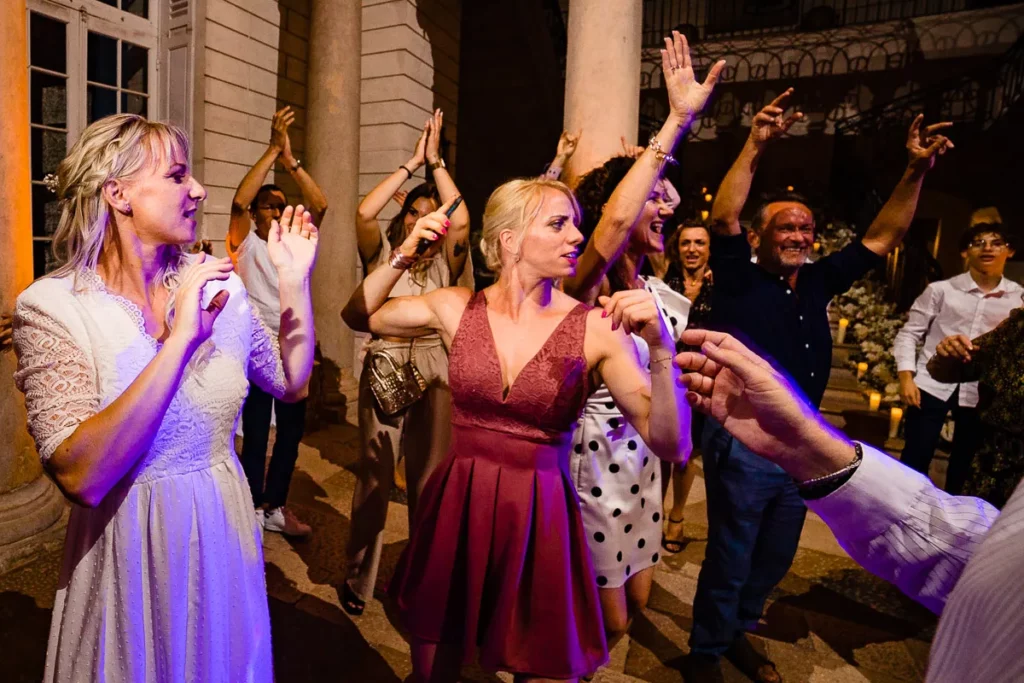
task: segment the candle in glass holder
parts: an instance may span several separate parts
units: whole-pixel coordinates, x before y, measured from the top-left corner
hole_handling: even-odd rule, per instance
[[[856,377],[859,381],[866,373],[868,369],[868,364],[865,362],[861,362],[857,364],[857,372]]]
[[[849,323],[848,319],[843,318],[839,320],[837,335],[836,340],[836,344],[840,345],[844,343],[847,330]]]
[[[702,220],[707,221],[709,216],[709,212],[706,210],[701,210],[701,216]]]
[[[872,411],[876,411],[880,409],[881,395],[879,392],[872,391],[869,395],[869,409]]]
[[[889,438],[895,438],[901,421],[903,416],[903,412],[902,408],[896,407],[892,407],[890,413]]]

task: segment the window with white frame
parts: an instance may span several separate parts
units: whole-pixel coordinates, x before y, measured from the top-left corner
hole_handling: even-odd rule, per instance
[[[159,111],[156,100],[158,89],[154,87],[158,31],[150,12],[158,0],[54,0],[28,0],[28,13],[32,217],[35,277],[43,275],[55,266],[51,250],[51,241],[59,219],[58,203],[44,183],[45,175],[56,172],[57,166],[84,128],[97,119],[116,113],[133,113],[149,116]]]

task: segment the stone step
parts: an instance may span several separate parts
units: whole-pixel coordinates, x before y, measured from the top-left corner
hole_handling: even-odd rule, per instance
[[[854,372],[847,368],[832,368],[827,387],[837,390],[862,391],[862,387],[857,380]]]
[[[859,350],[859,346],[855,344],[834,344],[832,354],[832,367],[841,367],[839,368],[849,367],[851,355]]]

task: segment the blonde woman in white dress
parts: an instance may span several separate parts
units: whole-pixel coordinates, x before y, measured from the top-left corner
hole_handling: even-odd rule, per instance
[[[280,338],[271,337],[253,310],[229,260],[184,254],[182,247],[196,241],[195,212],[207,193],[190,174],[188,140],[181,130],[130,114],[101,119],[87,128],[57,171],[62,214],[53,247],[63,266],[25,289],[16,303],[14,339],[20,365],[15,379],[26,398],[29,426],[47,471],[72,504],[46,659],[45,681],[222,682],[273,680],[270,629],[261,545],[248,488],[233,448],[234,423],[251,379],[274,396],[297,398],[304,394],[312,366],[314,337],[309,285],[318,236],[307,211],[288,208],[270,234],[270,252],[280,277],[282,322]]]

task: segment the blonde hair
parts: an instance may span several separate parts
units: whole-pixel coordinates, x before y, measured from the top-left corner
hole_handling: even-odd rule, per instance
[[[574,224],[579,225],[582,217],[579,205],[571,189],[562,182],[543,178],[522,178],[506,182],[496,188],[490,196],[485,206],[482,222],[482,237],[480,241],[480,249],[484,257],[487,268],[496,274],[500,274],[502,266],[500,235],[507,229],[518,233],[517,254],[521,248],[527,227],[537,216],[543,205],[543,195],[546,189],[556,190],[564,194],[569,200],[572,207]]]
[[[131,178],[160,158],[169,159],[177,152],[188,159],[189,143],[184,131],[173,125],[148,120],[138,115],[122,114],[99,119],[87,127],[57,169],[57,193],[61,209],[61,216],[52,243],[53,253],[60,265],[51,275],[55,276],[95,269],[107,239],[114,226],[109,206],[103,195],[103,188],[110,180]],[[173,271],[177,269],[183,249],[173,246],[169,266]]]

